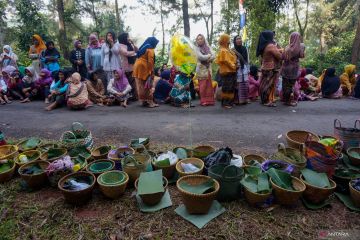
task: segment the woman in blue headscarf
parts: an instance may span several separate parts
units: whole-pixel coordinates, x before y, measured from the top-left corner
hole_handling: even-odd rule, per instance
[[[142,44],[137,53],[137,59],[134,66],[133,71],[133,77],[135,78],[138,91],[138,99],[142,102],[143,106],[149,107],[151,108],[158,107],[158,104],[155,104],[153,100],[153,94],[155,90],[154,81],[153,82],[154,76],[155,54],[155,49],[159,41],[154,37],[150,37]]]

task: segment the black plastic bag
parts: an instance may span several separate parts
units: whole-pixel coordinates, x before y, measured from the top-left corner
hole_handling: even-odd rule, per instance
[[[212,166],[219,163],[223,164],[230,165],[231,159],[233,158],[233,154],[231,149],[228,147],[224,148],[221,148],[215,152],[214,152],[209,155],[204,159],[205,167],[205,174],[207,174],[208,169]]]

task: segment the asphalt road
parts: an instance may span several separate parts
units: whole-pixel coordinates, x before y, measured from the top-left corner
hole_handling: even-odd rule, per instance
[[[53,139],[59,139],[62,132],[69,129],[72,122],[79,121],[92,131],[97,140],[94,144],[101,144],[101,139],[109,138],[118,143],[128,143],[131,138],[150,136],[153,141],[186,145],[202,143],[217,146],[223,146],[227,145],[234,148],[243,148],[253,150],[267,151],[275,148],[278,142],[284,142],[286,132],[295,129],[304,129],[320,134],[333,134],[333,122],[335,118],[339,118],[344,126],[353,126],[355,120],[360,118],[360,101],[348,99],[335,100],[321,99],[315,102],[300,102],[297,108],[287,107],[281,104],[276,108],[270,108],[262,106],[257,102],[245,106],[241,106],[228,110],[221,108],[219,103],[214,107],[199,107],[197,101],[193,102],[196,107],[191,109],[181,109],[166,105],[162,105],[155,109],[142,108],[138,103],[133,103],[126,109],[119,107],[101,107],[97,106],[83,111],[71,111],[65,108],[60,109],[49,112],[44,111],[44,102],[34,102],[27,104],[14,103],[0,107],[0,128],[6,136],[19,138],[33,136],[38,136]]]

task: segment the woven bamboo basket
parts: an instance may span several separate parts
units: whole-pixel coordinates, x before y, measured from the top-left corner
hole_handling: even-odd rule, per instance
[[[205,158],[210,154],[216,151],[216,150],[213,146],[209,145],[201,145],[196,147],[192,149],[192,154],[191,156],[195,158],[199,158],[201,159]],[[204,155],[202,154],[206,154],[206,156]]]
[[[11,179],[14,175],[16,170],[16,166],[15,162],[11,161],[10,162],[12,165],[12,167],[6,171],[1,173],[0,174],[0,183],[3,183],[8,181],[11,180]]]
[[[349,183],[350,195],[353,202],[355,206],[359,208],[360,206],[360,191],[356,190],[351,184],[351,180]]]
[[[271,178],[270,179],[270,180],[275,198],[279,204],[284,205],[290,206],[293,205],[299,200],[306,188],[306,186],[301,180],[297,178],[292,176],[292,181],[293,187],[297,190],[288,190],[280,187],[274,183],[273,182]]]
[[[65,148],[57,148],[57,151],[58,149],[61,153],[62,154],[56,157],[48,158],[48,152],[46,152],[42,154],[41,153],[40,159],[44,161],[52,162],[59,159],[64,157],[67,153],[67,149]]]
[[[244,188],[244,195],[246,200],[249,204],[251,206],[256,207],[260,207],[270,198],[272,194],[271,192],[264,194],[259,193],[255,193],[250,191],[245,187]]]
[[[118,155],[119,153],[130,152],[131,154],[135,154],[135,150],[134,149],[130,147],[125,146],[123,147],[119,147],[119,148],[115,150],[114,154],[109,153],[108,155],[108,159],[115,161],[120,161],[124,158],[119,158]]]
[[[0,146],[0,160],[6,159],[11,160],[13,160],[18,154],[18,146],[14,145],[2,145],[4,146]]]
[[[26,139],[22,141],[17,144],[18,150],[20,152],[32,150],[34,150],[39,146],[42,144],[42,140],[39,141],[38,145],[32,148],[24,149],[23,149],[22,145],[28,140],[30,139]]]
[[[143,153],[143,152],[150,149],[150,140],[147,144],[143,145],[141,144],[136,146],[131,144],[130,142],[129,146],[135,150],[135,153]],[[145,150],[144,149],[145,147]]]
[[[304,177],[301,174],[300,179],[306,186],[306,188],[303,194],[303,197],[308,201],[315,204],[321,203],[325,201],[335,190],[336,188],[336,184],[333,180],[329,179],[329,180],[331,187],[329,188],[322,188],[314,186],[305,181]]]
[[[111,199],[116,199],[123,195],[125,192],[129,179],[129,177],[127,173],[121,171],[115,170],[103,173],[97,178],[97,182],[102,193],[107,197]],[[120,183],[116,183],[116,181],[119,177],[120,174],[123,174],[125,180]],[[115,182],[113,184],[109,183],[105,183],[103,179],[104,177],[110,178],[110,180]]]
[[[360,158],[355,157],[351,156],[350,152],[351,153],[352,152],[356,152],[360,154],[360,147],[352,147],[347,149],[347,154],[352,165],[356,166],[360,166]]]
[[[23,152],[22,151],[21,155],[25,155],[29,158],[33,158],[30,162],[36,161],[40,159],[41,153],[40,151],[36,150],[31,150]],[[15,159],[15,160],[17,167],[19,167],[25,164],[26,163],[22,163],[19,158],[20,155],[18,155]]]
[[[86,171],[91,173],[95,175],[97,177],[101,174],[105,172],[106,172],[110,171],[114,169],[115,165],[114,161],[106,159],[99,159],[101,160],[97,160],[90,163],[86,166]],[[94,167],[98,169],[95,171],[92,170],[93,166]]]
[[[72,158],[71,157],[71,161],[75,164],[73,165],[80,164],[80,169],[77,171],[86,171],[86,168],[88,164],[87,159],[83,159],[85,160],[82,162],[79,161],[79,159],[78,161],[76,157]]]
[[[94,149],[91,153],[92,158],[96,160],[103,159],[107,159],[110,149],[111,151],[111,146],[107,145],[103,146],[101,146]]]
[[[47,151],[51,148],[59,148],[59,145],[55,143],[44,143],[40,145],[39,145],[36,150],[41,151],[39,152],[43,153]]]
[[[304,151],[305,147],[302,144],[299,149],[292,148],[290,147],[285,147],[284,143],[279,143],[278,146],[278,152],[273,155],[272,158],[278,160],[280,160],[293,165],[295,166],[295,168],[292,174],[296,177],[300,177],[301,172],[300,171],[306,167],[307,161]],[[290,156],[294,156],[294,155],[298,156],[300,160],[301,161],[296,161],[291,158]]]
[[[320,140],[318,136],[312,132],[300,130],[293,130],[286,133],[286,139],[289,146],[296,149],[300,149],[302,144],[304,144],[306,140],[318,141]],[[309,136],[310,133],[310,138]]]
[[[179,177],[191,175],[201,175],[203,171],[204,167],[204,163],[201,159],[195,158],[187,158],[182,160],[181,160],[177,162],[176,167],[176,171],[178,172],[179,176]],[[189,173],[184,172],[183,167],[182,169],[181,163],[191,163],[201,169],[197,172]]]
[[[82,205],[89,201],[92,197],[92,193],[96,182],[96,178],[94,174],[87,172],[81,171],[79,172],[78,172],[67,175],[61,179],[58,183],[58,187],[62,193],[65,199],[65,201],[71,204],[76,205]],[[90,186],[87,188],[79,191],[75,191],[69,190],[63,188],[64,184],[67,179],[72,177],[76,177],[77,176],[89,176],[92,178],[92,182]]]
[[[164,192],[155,193],[151,194],[145,194],[139,195],[143,203],[149,206],[153,206],[159,203],[161,200],[167,189],[168,185],[168,181],[163,175],[163,182]],[[134,184],[136,190],[137,192],[138,184],[139,179],[137,179]]]
[[[49,162],[40,160],[40,161],[31,162],[23,165],[18,169],[18,172],[20,176],[27,184],[30,188],[35,189],[41,188],[43,186],[48,182],[48,177],[46,173],[46,170],[50,163]],[[23,174],[23,169],[24,169],[33,165],[38,164],[41,168],[43,171],[43,172],[36,174]]]
[[[250,154],[245,156],[244,156],[243,160],[244,164],[244,166],[250,166],[250,162],[251,160],[255,160],[259,162],[260,164],[265,161],[265,158],[259,155],[254,154]]]
[[[172,178],[174,175],[176,171],[176,165],[178,161],[173,164],[172,164],[169,166],[160,166],[156,165],[156,162],[154,161],[152,161],[152,165],[155,171],[156,170],[161,169],[162,171],[163,176],[167,178],[168,179],[172,179]]]
[[[132,184],[134,183],[136,179],[140,176],[140,173],[146,171],[147,163],[148,165],[151,161],[151,157],[149,155],[145,154],[140,154],[136,153],[136,154],[131,155],[124,158],[126,159],[122,160],[122,165],[123,171],[127,173],[129,177],[129,183]]]
[[[177,182],[177,187],[180,193],[183,202],[186,208],[188,213],[193,214],[207,214],[220,189],[220,185],[217,181],[213,179],[214,181],[215,188],[212,192],[204,194],[194,194],[183,190],[180,186],[180,182],[185,182],[191,185],[195,185],[203,183],[213,178],[207,176],[201,175],[190,175],[179,178]]]

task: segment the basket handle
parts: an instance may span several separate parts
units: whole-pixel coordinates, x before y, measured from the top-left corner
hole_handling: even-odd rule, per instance
[[[286,156],[286,148],[284,144],[283,143],[279,143],[278,146],[278,151],[284,151],[284,152]]]
[[[360,119],[357,119],[354,124],[354,128],[360,130]],[[358,127],[358,125],[359,125],[359,126]]]
[[[340,120],[336,119],[334,121],[334,128],[341,128],[341,124]],[[355,123],[356,125],[356,122]]]
[[[73,122],[71,128],[72,131],[81,130],[85,130],[84,125],[82,123],[78,122]]]
[[[138,144],[137,147],[139,146],[140,147],[143,149],[143,153],[151,157],[151,156],[146,148],[143,144]]]
[[[222,178],[224,179],[228,178],[226,176],[227,171],[230,169],[235,168],[236,170],[237,175],[236,173],[237,176],[239,174],[237,173],[243,169],[241,169],[233,165],[229,165],[225,167],[224,168],[221,174]]]
[[[77,139],[77,138],[75,134],[71,131],[66,131],[62,134],[61,139],[63,140],[64,139],[64,135],[67,134],[72,135],[76,141]]]
[[[305,153],[305,145],[303,144],[301,144],[299,149],[301,154],[304,155]]]
[[[124,160],[124,165],[128,164],[129,163],[133,163],[136,168],[137,166],[137,169],[140,165],[133,156],[129,155],[125,157]]]

